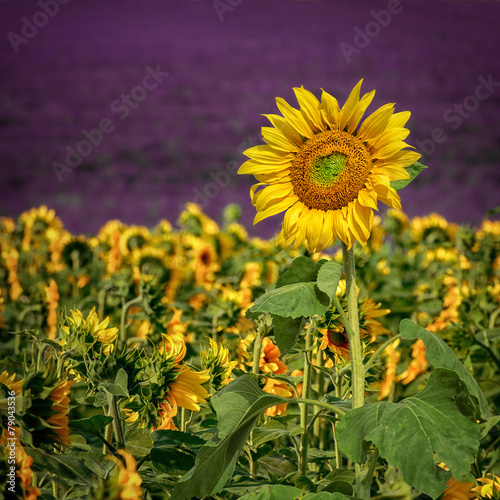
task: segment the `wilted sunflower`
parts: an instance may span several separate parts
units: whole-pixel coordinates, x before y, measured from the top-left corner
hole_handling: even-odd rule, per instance
[[[239,174],[253,174],[259,182],[251,188],[252,203],[258,211],[253,223],[286,210],[278,242],[293,243],[296,248],[305,241],[311,254],[329,247],[337,238],[351,247],[355,239],[364,245],[369,237],[378,200],[394,208],[401,209],[400,198],[389,182],[410,178],[404,167],[411,165],[420,157],[418,153],[406,150],[407,144],[403,141],[410,132],[404,127],[411,112],[394,113],[394,103],[384,105],[360,123],[361,118],[374,96],[375,90],[360,97],[361,80],[354,88],[342,109],[335,98],[323,90],[321,101],[304,88],[293,88],[301,109],[294,109],[281,98],[276,99],[278,108],[283,115],[265,115],[274,127],[262,127],[262,133],[267,145],[254,146],[243,153],[251,159],[240,167]]]

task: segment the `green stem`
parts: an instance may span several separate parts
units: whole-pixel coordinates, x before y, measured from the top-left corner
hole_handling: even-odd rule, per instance
[[[287,403],[294,403],[319,406],[319,407],[324,408],[340,415],[345,415],[345,411],[336,406],[322,401],[318,401],[313,399],[299,398],[286,398],[285,401]]]
[[[253,356],[253,360],[252,373],[256,375],[260,374],[259,373],[260,367],[260,358],[262,346],[262,338],[261,334],[259,330],[257,330],[254,343]]]
[[[102,441],[103,445],[103,455],[106,455],[108,450],[114,455],[116,452],[116,450],[109,441],[112,440],[112,428],[113,430],[112,424],[109,424],[106,428],[105,432],[107,436],[104,436],[99,432],[96,433],[96,436]]]
[[[339,469],[342,467],[342,458],[338,444],[336,432],[337,422],[333,423],[334,445],[335,452],[336,468]],[[337,372],[335,388],[335,393],[337,398],[342,399],[342,376]],[[338,416],[341,417],[341,415]]]
[[[113,428],[118,449],[125,449],[125,444],[123,432],[121,422],[119,410],[117,397],[113,395],[108,393],[109,414],[113,419]]]
[[[181,420],[181,430],[182,432],[186,432],[186,426],[187,422],[186,415],[186,409],[182,407],[181,408],[181,416],[180,414]]]
[[[136,470],[138,471],[140,467],[145,461],[150,459],[150,453],[148,453],[140,459],[137,463],[136,466]]]
[[[353,246],[349,250],[346,244],[342,243],[343,260],[346,283],[346,295],[347,299],[348,319],[345,315],[338,299],[334,296],[333,301],[341,318],[348,335],[352,373],[352,391],[353,409],[359,408],[364,405],[364,383],[365,377],[363,361],[361,341],[359,331],[359,321],[355,269],[355,264]],[[369,499],[369,491],[367,496],[360,496],[359,491],[363,492],[362,478],[364,478],[366,468],[358,464],[355,465],[356,487],[356,495],[361,498],[365,499]]]
[[[353,409],[364,406],[364,375],[361,342],[359,331],[359,322],[355,270],[354,254],[352,246],[349,251],[344,243],[342,245],[344,265],[344,271],[346,282],[346,289],[348,316],[348,323],[351,328],[347,328],[345,315],[338,299],[334,296],[334,303],[341,317],[347,332],[349,343],[351,361],[352,375]]]
[[[366,362],[364,366],[364,369],[365,375],[377,359],[388,346],[393,342],[401,338],[401,334],[397,334],[397,335],[389,339],[378,348],[374,353],[370,359]]]
[[[322,419],[316,419],[314,426],[314,435],[316,439],[317,443],[317,447],[320,449],[324,449],[323,436],[324,438],[323,431],[325,424]],[[317,370],[316,377],[317,396],[319,400],[323,395],[325,373],[321,370]],[[323,351],[318,348],[316,358],[316,366],[323,367]],[[320,410],[318,406],[314,411],[316,412]]]
[[[315,324],[312,319],[307,329],[305,340],[304,365],[304,372],[302,398],[304,399],[308,399],[310,394],[312,373],[310,357],[310,352],[312,345],[312,333],[316,328]],[[300,404],[300,420],[302,429],[300,450],[301,452],[298,470],[299,475],[306,475],[307,469],[308,434],[308,408],[307,404]]]
[[[140,295],[123,304],[122,307],[120,326],[120,341],[124,344],[126,343],[127,337],[126,319],[129,308],[134,305],[142,302],[143,298],[142,291]]]
[[[370,459],[370,463],[368,469],[366,469],[365,475],[362,477],[356,490],[356,495],[361,498],[370,498],[371,486],[379,455],[379,451],[376,447]]]

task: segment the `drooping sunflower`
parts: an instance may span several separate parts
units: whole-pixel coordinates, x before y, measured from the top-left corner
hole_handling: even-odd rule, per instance
[[[278,108],[284,117],[275,114],[265,115],[274,127],[262,127],[262,134],[267,145],[254,146],[243,153],[250,158],[239,169],[239,174],[253,174],[259,182],[251,188],[252,204],[258,209],[254,223],[286,210],[278,243],[294,244],[295,249],[305,241],[309,252],[314,253],[329,247],[337,237],[350,248],[356,239],[364,245],[369,237],[378,200],[393,208],[401,209],[400,199],[396,191],[390,186],[391,181],[408,179],[409,175],[404,167],[411,165],[420,157],[418,153],[404,149],[410,146],[403,141],[410,132],[404,127],[410,116],[410,111],[394,113],[394,103],[386,104],[370,115],[360,124],[362,116],[374,97],[375,90],[360,97],[361,80],[354,88],[341,110],[335,97],[323,91],[320,101],[310,92],[302,87],[294,89],[301,110],[293,108],[281,98],[276,99]]]

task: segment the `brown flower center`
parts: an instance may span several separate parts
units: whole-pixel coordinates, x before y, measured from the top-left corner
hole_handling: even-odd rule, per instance
[[[359,192],[363,188],[372,166],[372,161],[369,153],[365,146],[359,139],[344,131],[328,131],[317,134],[303,145],[292,162],[291,171],[291,179],[294,192],[307,207],[326,211],[340,209],[356,198]]]

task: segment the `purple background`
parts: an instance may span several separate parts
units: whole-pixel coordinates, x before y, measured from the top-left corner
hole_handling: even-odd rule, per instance
[[[291,87],[303,85],[319,96],[321,86],[337,97],[342,105],[355,83],[364,76],[363,91],[378,90],[369,112],[386,102],[397,102],[396,111],[411,110],[409,142],[414,145],[430,137],[436,127],[442,128],[447,139],[421,160],[431,167],[403,192],[403,208],[409,215],[423,215],[435,210],[455,222],[478,224],[488,209],[499,204],[500,171],[499,84],[459,126],[453,106],[474,95],[480,76],[500,82],[499,32],[500,2],[490,1],[401,0],[399,10],[384,27],[369,25],[368,29],[381,31],[347,61],[339,44],[354,44],[355,28],[364,31],[374,14],[396,2],[366,0],[354,2],[325,0],[294,1],[271,0],[221,0],[235,6],[219,15],[212,1],[139,0],[70,1],[33,36],[14,50],[8,34],[22,35],[24,16],[30,21],[41,9],[40,2],[0,0],[0,214],[13,216],[42,203],[54,208],[70,231],[95,232],[107,219],[118,218],[127,223],[155,224],[161,217],[176,221],[181,203],[201,200],[194,190],[208,194],[205,210],[215,217],[227,202],[240,202],[248,229],[255,213],[248,196],[253,177],[218,174],[226,186],[215,191],[211,175],[244,160],[237,147],[269,122],[259,114],[274,112],[276,95],[297,106]],[[105,117],[115,126],[81,163],[59,181],[51,163],[65,160],[67,146],[75,148],[84,137],[81,131],[95,129]],[[123,121],[111,108],[112,103],[141,83],[149,66],[169,73]],[[258,224],[251,232],[268,236],[278,229],[280,216]]]

